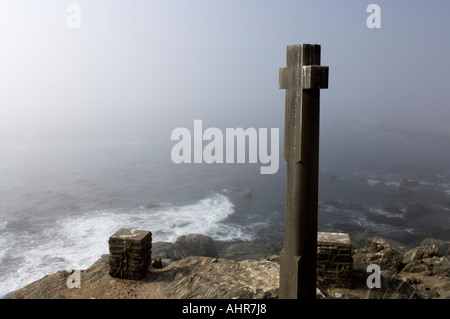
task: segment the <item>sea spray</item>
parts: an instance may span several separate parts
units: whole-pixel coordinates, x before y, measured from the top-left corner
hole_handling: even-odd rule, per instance
[[[235,239],[248,240],[253,239],[252,233],[244,227],[225,222],[226,218],[234,213],[234,206],[226,196],[214,192],[211,195],[190,205],[178,206],[166,205],[156,208],[148,209],[144,208],[130,209],[98,210],[59,218],[53,224],[39,225],[25,231],[17,231],[1,224],[6,229],[1,229],[0,244],[2,248],[0,264],[0,295],[2,296],[47,275],[61,270],[84,269],[90,266],[104,254],[108,254],[108,237],[120,228],[133,228],[153,231],[153,242],[162,241],[173,242],[178,236],[193,233],[200,233],[219,240],[231,240]]]

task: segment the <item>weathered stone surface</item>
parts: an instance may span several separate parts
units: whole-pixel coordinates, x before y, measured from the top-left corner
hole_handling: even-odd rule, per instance
[[[432,244],[430,245],[422,245],[414,248],[410,250],[405,253],[403,259],[403,263],[406,264],[411,261],[416,260],[418,260],[431,257],[438,256],[439,250],[439,249],[436,245]]]
[[[412,260],[405,265],[403,269],[404,272],[417,273],[422,273],[428,275],[430,274],[428,267],[419,260]]]
[[[152,269],[143,280],[131,280],[115,278],[108,275],[108,261],[100,260],[88,269],[81,271],[81,289],[69,289],[66,284],[67,279],[70,273],[63,271],[43,278],[22,289],[14,295],[13,299],[31,298],[36,299],[59,299],[63,298],[74,299],[82,298],[111,299],[121,298],[128,299],[177,299],[216,298],[225,299],[240,298],[248,299],[277,298],[279,267],[278,263],[265,260],[258,261],[250,260],[238,262],[234,261],[207,257],[189,257],[174,262],[162,269]]]
[[[435,245],[437,247],[438,251],[437,255],[440,256],[446,256],[450,255],[450,242],[448,241],[441,240],[429,238],[426,239],[425,238],[421,244],[421,246],[431,246]]]
[[[238,298],[250,299],[257,298],[276,298],[277,294],[279,274],[279,264],[265,260],[260,261],[248,260],[238,262],[222,259],[199,257],[189,257],[168,266],[165,270],[164,275],[166,279],[166,283],[161,290],[162,298],[223,298],[227,299]],[[160,276],[160,274],[152,273],[149,277],[150,282],[153,276]]]
[[[375,238],[371,240],[369,240],[367,241],[365,247],[367,252],[374,253],[380,252],[381,250],[392,247],[383,239],[381,238]]]
[[[357,277],[360,282],[356,284],[360,289],[364,288],[366,279],[368,274],[365,272],[369,264],[375,264],[379,265],[382,271],[381,282],[381,289],[374,288],[369,290],[367,295],[362,298],[404,299],[427,298],[450,298],[450,292],[447,287],[450,287],[450,264],[448,255],[439,256],[438,242],[442,252],[446,252],[447,242],[429,239],[423,242],[421,245],[410,250],[403,255],[392,247],[383,239],[376,238],[369,240],[364,248],[355,250],[353,254],[354,264],[354,269],[357,273]]]
[[[139,279],[146,275],[147,269],[151,262],[151,257],[152,235],[150,231],[130,229],[121,229],[110,237],[108,241],[109,247],[109,264],[110,268],[109,272],[111,276],[130,279]]]
[[[354,270],[361,270],[365,271],[368,265],[372,264],[376,264],[380,266],[381,270],[388,270],[394,272],[394,273],[400,270],[403,266],[403,254],[397,250],[393,248],[383,239],[378,238],[374,238],[373,240],[368,240],[365,247],[354,251],[353,256]]]
[[[348,234],[342,233],[318,232],[317,245],[317,280],[320,286],[331,286],[352,288],[352,278],[353,264],[350,239]]]
[[[420,281],[413,277],[402,277],[392,272],[386,271],[381,272],[381,285],[382,289],[377,289],[375,288],[368,290],[367,298],[370,299],[428,299],[432,298],[427,294],[425,287],[421,286]]]
[[[407,263],[402,270],[402,272],[418,273],[422,273],[424,275],[433,276],[435,275],[445,277],[450,277],[450,263],[449,256],[445,256],[441,257],[437,256],[433,256],[433,257],[418,259],[413,260]]]
[[[193,256],[198,256],[218,258],[217,250],[214,242],[211,237],[199,234],[190,234],[178,237],[176,241],[168,247],[167,252],[167,258],[174,260],[178,260],[186,257]]]

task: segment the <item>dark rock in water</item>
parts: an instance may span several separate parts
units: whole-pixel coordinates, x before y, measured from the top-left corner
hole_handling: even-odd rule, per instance
[[[252,193],[252,190],[248,189],[244,189],[246,190],[239,191],[238,194],[239,196],[243,198],[247,198],[251,197]]]
[[[403,189],[407,187],[408,185],[408,181],[406,179],[402,178],[403,179],[400,179],[399,183],[399,187]]]
[[[404,191],[407,190],[412,187],[420,185],[418,181],[410,180],[409,180],[405,178],[401,178],[399,182],[399,189]]]
[[[170,242],[156,242],[152,244],[152,254],[153,258],[168,259],[170,259],[167,254],[168,248],[173,244]]]
[[[146,206],[147,209],[151,209],[160,208],[161,206],[157,204],[151,203],[150,203],[147,205]]]
[[[216,245],[220,258],[230,259],[235,260],[242,260],[251,259],[258,260],[266,258],[272,255],[279,255],[281,251],[282,247],[282,243],[275,242],[255,241],[240,241],[230,242],[216,241]]]
[[[404,218],[407,220],[413,220],[418,218],[425,214],[428,210],[426,207],[420,204],[414,203],[408,203],[406,206],[406,211],[403,215],[403,219]]]
[[[190,256],[197,256],[218,258],[218,255],[215,244],[211,237],[199,234],[191,234],[178,237],[176,241],[168,247],[167,252],[167,258],[174,260],[178,260]]]
[[[212,247],[211,240],[214,244],[216,254],[213,248],[209,253],[209,257],[236,260],[249,260],[247,259],[259,260],[267,258],[268,256],[279,255],[283,246],[282,242],[254,241],[244,241],[240,240],[234,241],[214,241],[209,237],[200,235],[198,236],[203,236],[203,242],[207,245],[211,245]],[[185,255],[199,253],[205,253],[203,249],[199,249],[193,252],[191,244],[179,245],[183,241],[190,240],[180,236],[176,245],[168,242],[157,242],[153,244],[152,252],[152,256],[160,258],[163,260],[176,260],[181,255]],[[183,251],[184,247],[188,247],[188,251],[181,253],[174,253],[174,249]]]

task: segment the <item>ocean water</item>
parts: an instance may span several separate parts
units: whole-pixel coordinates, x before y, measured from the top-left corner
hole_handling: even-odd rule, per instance
[[[167,142],[131,141],[73,141],[21,142],[4,141],[0,143],[0,297],[58,270],[85,269],[108,251],[107,239],[117,230],[125,227],[150,230],[154,241],[174,241],[180,234],[201,233],[220,240],[283,240],[286,173],[282,152],[278,174],[264,175],[259,174],[260,164],[174,164],[169,155],[173,144],[168,135]],[[362,244],[368,237],[379,236],[389,239],[406,248],[416,245],[428,237],[450,240],[450,139],[444,136],[399,134],[351,127],[343,130],[339,136],[323,134],[321,145],[319,195],[319,231],[347,231],[355,245]],[[240,191],[250,189],[252,196],[240,197]]]

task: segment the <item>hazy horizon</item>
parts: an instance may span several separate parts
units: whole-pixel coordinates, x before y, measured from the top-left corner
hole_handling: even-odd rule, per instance
[[[322,45],[322,64],[330,67],[329,89],[321,91],[321,125],[323,138],[339,139],[341,127],[357,125],[383,130],[449,135],[450,95],[446,74],[450,67],[448,56],[450,45],[447,1],[436,1],[431,5],[424,1],[376,1],[381,9],[381,29],[369,29],[366,24],[368,2],[304,1],[132,1],[73,1],[6,1],[0,3],[0,37],[3,49],[0,55],[0,131],[3,140],[20,137],[35,140],[48,138],[69,139],[138,140],[155,139],[171,145],[170,132],[177,127],[191,127],[196,119],[203,120],[206,127],[260,127],[284,129],[284,90],[278,90],[278,70],[285,66],[286,45],[302,43],[316,43]],[[80,7],[80,28],[69,28],[67,21],[72,13],[66,11],[72,2]]]

